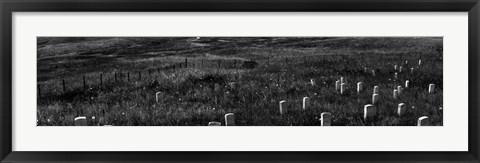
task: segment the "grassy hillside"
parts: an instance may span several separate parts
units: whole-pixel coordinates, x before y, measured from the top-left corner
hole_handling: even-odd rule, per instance
[[[45,37],[38,39],[38,76],[39,94],[37,113],[38,125],[74,125],[73,119],[78,116],[88,116],[90,125],[130,125],[205,126],[211,121],[219,121],[224,125],[224,114],[235,113],[236,125],[284,126],[297,125],[320,125],[319,120],[321,112],[331,112],[333,126],[376,125],[416,125],[418,117],[428,116],[433,125],[443,125],[443,111],[439,109],[443,103],[443,77],[442,38],[282,38],[266,37],[224,38],[220,37],[202,38],[183,38],[179,37],[161,38],[59,38]],[[378,110],[377,117],[363,121],[363,106],[371,103],[373,89],[375,85],[380,87],[380,101],[376,106]],[[393,89],[400,85],[404,86],[405,80],[410,80],[410,86],[395,100],[392,96]],[[342,94],[335,90],[335,82],[344,76],[347,84],[347,92]],[[283,100],[287,100],[291,111],[283,115],[279,113],[279,102]],[[399,118],[395,113],[399,103],[406,103],[408,112]],[[302,110],[302,97],[310,97],[312,105],[308,110]],[[365,90],[356,94],[356,82],[363,82]],[[435,84],[436,88],[433,94],[428,93],[428,84]],[[158,103],[155,97],[156,92],[161,92]],[[257,63],[253,69],[248,63]],[[398,72],[398,79],[394,78],[394,72]],[[402,73],[397,69],[402,65]],[[422,64],[418,65],[418,60],[422,60]]]

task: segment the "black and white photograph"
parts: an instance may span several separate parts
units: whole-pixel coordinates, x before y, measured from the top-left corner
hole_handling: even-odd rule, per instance
[[[173,37],[53,37],[43,36],[37,38],[37,126],[418,126],[443,126],[443,37],[248,37],[207,36]]]

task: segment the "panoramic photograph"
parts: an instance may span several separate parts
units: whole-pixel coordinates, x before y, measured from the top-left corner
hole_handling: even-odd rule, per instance
[[[37,126],[305,126],[443,126],[443,37],[200,37],[37,37]]]

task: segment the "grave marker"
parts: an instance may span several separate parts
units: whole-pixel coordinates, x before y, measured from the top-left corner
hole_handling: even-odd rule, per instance
[[[406,80],[405,83],[405,88],[408,88],[409,86],[409,80]]]
[[[423,116],[419,118],[417,122],[417,126],[430,126],[430,121],[428,117],[427,116]]]
[[[357,85],[357,93],[360,93],[363,89],[363,83],[362,82],[358,82]]]
[[[340,90],[340,82],[338,79],[335,83],[335,89],[336,91]]]
[[[302,106],[303,110],[307,110],[310,106],[310,98],[308,97],[304,97],[303,100],[303,105]]]
[[[95,116],[92,116],[91,119],[93,125],[97,124],[96,123],[96,121],[94,120],[96,120]]]
[[[398,94],[402,94],[403,93],[403,89],[402,86],[398,86],[397,88],[398,92]]]
[[[403,103],[399,103],[401,104],[398,104],[397,112],[398,116],[400,116],[404,115],[406,110],[404,109],[406,109],[406,105]]]
[[[379,87],[378,86],[374,86],[373,90],[373,94],[378,94],[379,90]]]
[[[397,99],[398,94],[398,90],[394,89],[396,90],[393,90],[393,98],[396,99]]]
[[[376,115],[376,111],[375,107],[372,104],[368,104],[364,106],[364,118],[365,122],[366,120],[371,118],[375,116]]]
[[[74,119],[75,125],[76,126],[87,126],[87,120],[85,116],[81,116],[83,117],[77,117]]]
[[[235,122],[234,113],[228,113],[226,114],[225,115],[225,125],[228,126],[235,126]]]
[[[156,99],[157,104],[159,101],[159,97],[160,99],[161,92],[157,92],[156,95],[155,93]]]
[[[341,89],[340,93],[343,94],[345,93],[346,89],[346,83],[342,83],[341,85]]]
[[[435,85],[436,84],[430,84],[429,87],[428,91],[430,94],[434,93]]]
[[[374,104],[374,105],[378,103],[379,97],[379,95],[377,94],[373,94],[372,97],[372,104]]]
[[[221,123],[219,122],[214,122],[216,121],[212,122],[210,122],[209,121],[208,126],[221,126]]]
[[[279,102],[279,108],[280,114],[282,114],[286,113],[288,108],[287,107],[287,101],[283,100]]]
[[[320,117],[321,125],[322,126],[331,126],[331,113],[326,112],[322,112],[324,113],[321,113],[321,119]]]

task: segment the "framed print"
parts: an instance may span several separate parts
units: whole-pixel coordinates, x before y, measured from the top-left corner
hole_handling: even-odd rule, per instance
[[[371,162],[478,162],[478,59],[479,51],[478,16],[479,0],[444,1],[438,0],[390,1],[338,1],[318,0],[296,1],[211,1],[207,0],[155,1],[104,0],[88,1],[1,1],[2,40],[1,52],[1,162],[91,162],[95,161],[132,162],[150,161],[155,162],[306,162]]]

